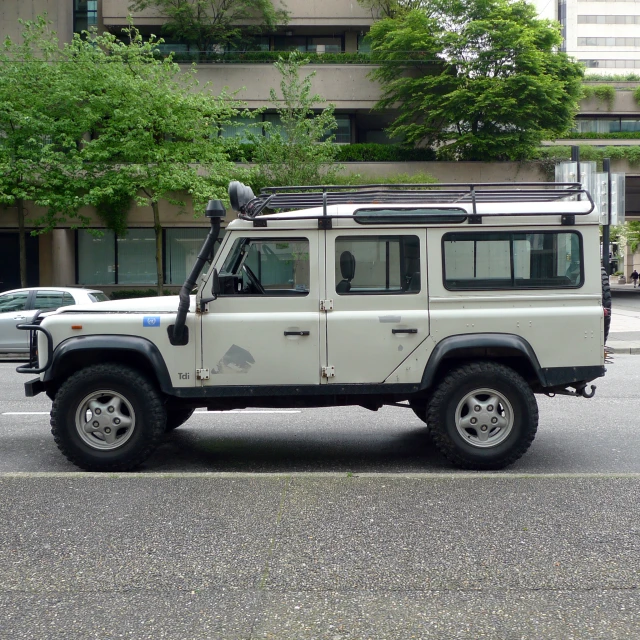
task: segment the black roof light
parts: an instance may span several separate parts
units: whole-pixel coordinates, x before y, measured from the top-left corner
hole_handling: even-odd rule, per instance
[[[232,209],[239,212],[243,211],[244,206],[254,199],[254,194],[251,188],[238,181],[233,181],[229,183],[228,192]]]

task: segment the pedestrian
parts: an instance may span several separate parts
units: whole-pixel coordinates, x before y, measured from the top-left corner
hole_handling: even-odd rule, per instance
[[[640,276],[640,275],[635,268],[630,276],[633,281],[633,285],[635,289],[638,283],[638,280]]]

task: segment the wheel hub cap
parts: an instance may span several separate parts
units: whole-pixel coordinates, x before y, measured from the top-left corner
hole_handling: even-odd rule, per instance
[[[83,442],[92,448],[102,450],[111,450],[122,446],[132,436],[135,426],[135,413],[129,401],[119,393],[107,390],[100,390],[90,394],[80,403],[76,415],[76,429]]]
[[[510,403],[504,395],[495,390],[487,388],[481,388],[468,393],[460,400],[456,409],[455,416],[456,429],[464,441],[476,447],[485,448],[497,446],[507,438],[513,429],[514,417],[513,410]]]

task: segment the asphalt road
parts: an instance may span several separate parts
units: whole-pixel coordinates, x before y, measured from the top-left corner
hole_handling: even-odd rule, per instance
[[[20,377],[7,362],[0,366],[0,639],[41,638],[313,639],[338,640],[432,638],[559,639],[636,638],[640,629],[640,528],[638,509],[640,482],[640,377],[638,356],[616,356],[593,399],[539,397],[541,425],[531,450],[509,470],[490,474],[454,472],[431,446],[422,425],[409,409],[390,408],[374,413],[355,408],[276,413],[199,414],[172,434],[139,474],[80,474],[60,456],[49,434],[46,397],[23,399]]]

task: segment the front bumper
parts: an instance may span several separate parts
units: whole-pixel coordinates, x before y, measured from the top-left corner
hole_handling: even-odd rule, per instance
[[[45,391],[45,387],[44,384],[40,378],[36,378],[24,383],[26,397],[33,397]]]

